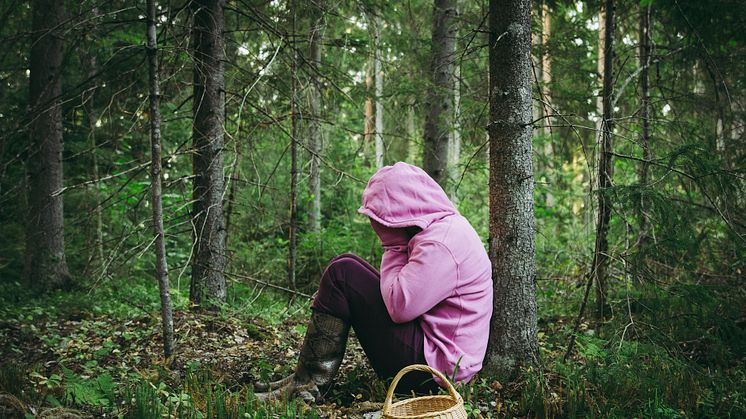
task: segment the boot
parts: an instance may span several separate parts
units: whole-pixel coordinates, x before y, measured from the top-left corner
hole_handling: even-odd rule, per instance
[[[330,387],[340,367],[344,354],[350,325],[344,321],[334,316],[313,310],[300,353],[297,366],[295,372],[289,376],[268,385],[255,385],[256,390],[265,391],[255,394],[258,400],[265,401],[299,396],[307,402],[321,401],[322,397]]]

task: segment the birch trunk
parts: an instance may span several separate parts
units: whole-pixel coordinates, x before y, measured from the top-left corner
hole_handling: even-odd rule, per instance
[[[424,133],[423,169],[437,182],[445,189],[448,178],[448,140],[453,127],[454,67],[454,62],[456,39],[456,29],[455,20],[458,14],[456,0],[434,0],[432,24],[432,43],[430,73],[430,87],[427,93],[426,106],[427,110]]]
[[[383,126],[383,106],[382,102],[383,94],[383,79],[380,37],[380,23],[378,18],[373,19],[374,25],[375,46],[374,49],[374,68],[375,90],[375,153],[376,169],[383,167],[384,155]]]
[[[155,245],[156,257],[156,277],[159,285],[161,305],[161,315],[163,327],[163,334],[164,354],[167,359],[173,354],[174,345],[173,338],[173,323],[165,245],[163,218],[161,176],[161,117],[159,108],[160,98],[159,71],[156,32],[156,15],[155,0],[147,0],[147,41],[148,63],[150,82],[149,100],[150,110],[151,164],[151,182],[153,217],[153,224],[156,237]]]
[[[190,298],[193,304],[210,307],[215,303],[224,302],[226,298],[225,263],[225,225],[222,206],[224,186],[224,108],[225,98],[224,75],[224,0],[193,0],[192,52],[194,61],[193,129],[194,165],[193,200],[194,249]]]
[[[492,263],[492,275],[494,286],[493,313],[490,326],[490,337],[484,365],[486,374],[509,379],[520,366],[537,365],[539,361],[535,292],[535,225],[533,210],[532,125],[532,96],[530,0],[491,0],[489,4],[489,78],[490,122],[489,126],[490,192],[490,219],[489,252]]]
[[[449,137],[448,158],[448,175],[449,179],[447,188],[448,194],[452,202],[457,203],[456,189],[459,179],[459,166],[461,147],[461,126],[460,122],[461,116],[461,82],[460,84],[461,70],[460,63],[456,63],[454,69],[454,98],[453,129]]]
[[[599,11],[598,18],[599,25],[598,32],[597,64],[598,86],[598,90],[596,94],[596,114],[597,118],[595,126],[596,130],[594,154],[593,155],[593,168],[598,172],[600,157],[600,151],[602,140],[603,108],[603,78],[605,65],[605,55],[606,15],[603,5]],[[598,214],[599,208],[592,203],[593,198],[592,193],[588,195],[588,203],[587,208],[593,208],[592,212],[585,212],[591,217],[595,227],[597,228]],[[591,180],[591,191],[597,191],[599,188],[599,180],[597,176],[593,176]],[[592,220],[586,220],[589,224]]]
[[[61,68],[63,57],[63,40],[64,2],[52,0],[34,0],[32,4],[32,22],[33,38],[30,61],[30,83],[29,100],[31,121],[30,126],[31,155],[28,161],[29,183],[28,199],[29,205],[29,216],[26,235],[25,264],[25,277],[28,283],[43,289],[62,287],[68,285],[70,278],[65,255],[63,196],[54,194],[63,187],[63,135],[61,101],[62,90],[61,81]]]
[[[602,115],[599,150],[597,182],[598,207],[596,229],[596,239],[591,274],[596,283],[596,314],[599,319],[604,319],[606,308],[606,297],[608,286],[607,282],[609,261],[608,246],[608,233],[611,216],[611,200],[607,190],[612,186],[613,170],[612,154],[613,150],[613,129],[612,104],[613,74],[612,70],[614,26],[614,5],[613,0],[605,0],[604,7],[605,22],[604,27],[604,49],[602,105]]]

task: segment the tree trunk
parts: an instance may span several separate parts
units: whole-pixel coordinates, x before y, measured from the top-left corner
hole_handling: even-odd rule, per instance
[[[533,117],[535,121],[542,126],[545,124],[544,117],[543,89],[542,85],[543,77],[542,73],[543,65],[542,66],[544,50],[543,34],[542,30],[538,30],[535,34],[532,34],[532,58],[533,68],[535,75],[537,90],[536,94],[538,99],[533,102]],[[537,14],[537,18],[539,22],[543,22],[543,7],[540,7],[544,0],[539,0],[539,6],[532,12]]]
[[[641,144],[643,151],[643,160],[639,167],[639,182],[642,188],[645,188],[648,182],[649,161],[651,160],[652,156],[650,148],[650,119],[651,113],[649,83],[649,69],[651,58],[651,48],[650,25],[651,5],[641,6],[640,15],[639,42],[640,67],[641,105],[642,133]],[[639,220],[638,243],[644,243],[647,238],[647,231],[649,222],[646,210],[646,203],[644,197],[640,204],[638,216]]]
[[[63,135],[61,101],[61,68],[63,57],[63,40],[64,2],[51,0],[34,0],[32,4],[33,19],[32,23],[33,37],[30,60],[30,93],[29,100],[31,121],[30,125],[31,155],[28,160],[29,180],[29,216],[26,235],[25,276],[28,283],[43,289],[57,288],[69,284],[70,278],[65,256],[63,196],[54,194],[63,187]]]
[[[377,169],[383,168],[384,152],[383,129],[383,106],[382,102],[383,92],[383,78],[381,52],[380,37],[380,23],[377,17],[373,19],[374,43],[374,69],[375,91],[375,160]]]
[[[600,139],[602,136],[602,118],[604,106],[603,93],[603,80],[605,65],[605,52],[606,20],[606,12],[602,5],[602,8],[598,16],[599,23],[598,36],[598,47],[597,51],[598,55],[597,64],[598,84],[599,90],[597,94],[596,107],[596,113],[599,117],[596,124],[597,133],[596,140],[598,145],[600,145]],[[597,167],[599,154],[597,151],[596,156],[596,167]]]
[[[311,114],[309,121],[309,147],[310,155],[309,192],[310,198],[308,212],[308,225],[310,232],[319,233],[321,224],[320,175],[320,154],[322,150],[321,107],[321,99],[322,95],[321,84],[318,73],[321,65],[321,51],[324,29],[324,18],[321,4],[310,5],[311,19],[311,29],[309,35],[309,63],[312,67],[309,71],[311,80],[309,86]]]
[[[551,138],[552,130],[552,118],[548,115],[553,112],[548,107],[551,102],[551,91],[550,84],[552,79],[551,70],[551,57],[549,53],[549,42],[551,34],[551,16],[548,3],[543,0],[541,13],[542,19],[542,35],[541,40],[542,44],[541,48],[542,52],[541,57],[541,84],[543,91],[543,99],[547,104],[547,114],[543,124],[543,133],[547,138],[547,144],[545,147],[545,153],[551,162],[552,146]]]
[[[194,163],[193,197],[194,251],[190,299],[194,305],[211,306],[226,299],[225,264],[225,228],[222,205],[224,184],[223,162],[224,134],[224,36],[224,0],[193,0],[192,52],[194,61],[193,129]]]
[[[602,5],[598,15],[599,26],[598,33],[597,63],[598,85],[598,90],[596,94],[596,112],[597,118],[595,126],[596,130],[594,154],[593,157],[593,166],[597,173],[600,160],[600,149],[602,140],[603,102],[603,81],[605,58],[606,13]],[[593,222],[596,228],[598,228],[597,224],[599,207],[592,205],[593,197],[592,192],[599,189],[599,179],[594,176],[591,180],[591,193],[587,195],[588,201],[586,207],[594,209],[585,213],[592,218],[585,221],[588,223]]]
[[[460,80],[461,74],[461,68],[460,63],[456,63],[454,69],[454,98],[453,129],[449,137],[448,154],[448,176],[449,178],[447,191],[452,202],[457,203],[456,189],[459,179],[459,166],[461,147],[461,126],[460,122],[461,116],[461,84]]]
[[[611,200],[607,190],[612,186],[613,170],[612,154],[613,150],[613,130],[612,105],[613,73],[612,68],[614,28],[614,7],[613,0],[605,0],[604,5],[605,20],[603,77],[602,106],[603,110],[600,137],[597,181],[598,207],[596,229],[596,239],[591,274],[596,283],[596,313],[599,320],[605,316],[609,258],[608,249],[608,233],[611,214]]]
[[[417,138],[417,132],[416,113],[415,106],[416,100],[413,96],[408,102],[407,108],[406,129],[407,136],[405,140],[405,144],[403,144],[401,153],[403,161],[409,161],[411,149],[412,149],[411,145]]]
[[[554,145],[552,135],[552,126],[553,120],[551,116],[552,112],[550,105],[552,103],[550,83],[552,79],[551,74],[551,57],[549,53],[549,42],[551,34],[551,16],[548,3],[543,0],[541,13],[542,19],[541,76],[540,84],[543,91],[543,106],[546,110],[542,121],[544,140],[544,158],[546,162],[546,177],[549,184],[546,186],[545,205],[550,208],[555,207],[555,200],[551,190],[555,185],[553,177]],[[554,232],[558,235],[558,230]]]
[[[491,0],[489,11],[489,78],[490,122],[489,126],[490,192],[490,225],[489,246],[494,287],[493,313],[490,326],[490,337],[485,360],[485,373],[508,379],[522,365],[537,365],[539,361],[535,292],[535,223],[533,214],[532,119],[530,0]]]
[[[364,132],[363,155],[366,166],[375,158],[375,145],[373,145],[374,149],[374,155],[371,159],[370,152],[371,144],[373,144],[375,140],[375,104],[373,95],[375,94],[374,90],[374,76],[375,60],[372,54],[366,66],[366,90],[368,94],[364,106]]]
[[[291,142],[290,146],[291,150],[290,197],[290,211],[288,237],[289,248],[288,249],[288,284],[291,289],[296,289],[296,270],[297,248],[297,147],[298,119],[297,101],[298,83],[297,78],[298,56],[297,46],[295,42],[296,24],[296,12],[297,4],[295,0],[288,0],[288,8],[290,15],[292,32],[289,36],[292,50],[291,83]]]
[[[156,15],[155,0],[147,0],[147,41],[148,63],[150,82],[149,100],[150,109],[151,163],[151,182],[153,217],[153,224],[156,237],[155,245],[156,257],[156,277],[159,285],[161,305],[161,313],[163,328],[163,336],[164,354],[167,359],[173,354],[174,345],[173,340],[173,323],[165,245],[163,218],[161,178],[161,117],[159,108],[160,100],[160,93],[156,30]]]
[[[424,133],[423,169],[437,182],[445,189],[448,178],[448,140],[452,129],[453,117],[454,77],[454,65],[456,38],[456,30],[455,20],[458,14],[456,0],[434,0],[432,24],[432,36],[430,78],[430,87],[427,93],[426,106],[427,110]]]

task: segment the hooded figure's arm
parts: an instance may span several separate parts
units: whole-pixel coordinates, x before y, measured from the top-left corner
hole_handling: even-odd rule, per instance
[[[435,241],[424,241],[416,244],[408,256],[406,247],[393,247],[385,249],[381,264],[382,268],[380,286],[383,299],[391,319],[396,323],[404,323],[415,319],[425,313],[452,294],[458,282],[458,266],[450,250],[442,243]]]

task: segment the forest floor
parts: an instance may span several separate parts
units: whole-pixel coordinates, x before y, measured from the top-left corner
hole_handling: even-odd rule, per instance
[[[51,313],[42,309],[33,310],[22,316],[0,318],[0,349],[5,385],[17,375],[18,396],[0,392],[0,417],[16,414],[21,417],[27,414],[44,417],[82,417],[121,416],[127,413],[126,408],[118,408],[115,401],[124,391],[120,387],[135,382],[146,382],[166,395],[187,394],[197,410],[207,409],[195,401],[200,398],[190,386],[192,376],[225,390],[230,394],[247,394],[257,380],[279,379],[289,373],[295,365],[305,331],[304,312],[297,313],[277,323],[266,322],[259,318],[248,319],[219,313],[178,310],[174,311],[174,331],[177,338],[175,355],[167,363],[163,356],[159,316],[140,310],[140,315],[124,319],[113,314],[96,314],[72,308]],[[337,380],[322,403],[309,407],[322,417],[343,418],[374,418],[379,416],[387,385],[375,376],[353,332]],[[26,371],[7,371],[14,366],[26,366]]]
[[[35,296],[20,285],[0,286],[0,417],[116,417],[139,418],[184,417],[188,418],[289,417],[372,418],[379,416],[388,383],[377,379],[353,334],[335,385],[329,391],[323,403],[308,406],[301,402],[259,403],[252,397],[252,382],[281,378],[293,370],[305,331],[309,303],[234,283],[227,305],[216,313],[191,311],[186,293],[173,290],[176,354],[167,363],[162,354],[158,294],[155,285],[147,281]],[[539,342],[543,366],[523,370],[510,384],[479,378],[460,388],[469,417],[746,417],[746,289],[698,284],[623,291],[611,300],[618,311],[598,329],[591,320],[582,322],[573,354],[567,361],[563,360],[582,289],[567,283],[545,281],[537,287]]]

